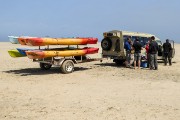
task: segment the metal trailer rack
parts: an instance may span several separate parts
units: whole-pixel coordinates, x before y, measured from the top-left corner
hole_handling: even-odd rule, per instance
[[[66,74],[71,73],[74,71],[74,64],[89,62],[96,61],[102,61],[102,58],[91,58],[85,55],[86,56],[79,56],[63,57],[52,57],[40,59],[33,59],[33,62],[39,62],[40,66],[41,69],[44,70],[49,70],[52,66],[56,66],[60,67],[60,68],[62,72],[62,73]],[[49,49],[49,46],[47,46],[47,49]],[[77,48],[79,48],[78,46],[77,44]],[[40,45],[39,48],[40,50]],[[68,46],[69,48],[69,45]]]

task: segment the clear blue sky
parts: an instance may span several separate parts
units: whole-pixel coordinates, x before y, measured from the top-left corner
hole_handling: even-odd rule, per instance
[[[180,0],[0,0],[0,40],[4,41],[8,40],[7,36],[10,35],[20,36],[23,35],[43,37],[43,36],[58,37],[98,37],[101,41],[103,32],[113,30],[115,29],[120,30],[143,32],[154,34],[164,41],[167,38],[172,39],[180,43]]]

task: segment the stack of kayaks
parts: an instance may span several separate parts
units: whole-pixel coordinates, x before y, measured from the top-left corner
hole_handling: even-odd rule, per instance
[[[62,48],[43,49],[36,49],[22,48],[18,48],[15,50],[9,50],[8,52],[11,57],[24,57],[26,56],[31,59],[40,59],[50,57],[62,57],[79,56],[89,54],[99,53],[98,52],[99,48],[88,48],[90,47],[80,48],[64,47]],[[24,37],[8,36],[11,43],[15,44],[19,44],[27,46],[40,46],[59,45],[82,45],[93,44],[97,44],[98,39],[96,38],[58,38],[47,38],[29,37]]]

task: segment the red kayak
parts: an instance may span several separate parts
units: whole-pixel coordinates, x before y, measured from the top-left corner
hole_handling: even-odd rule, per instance
[[[99,48],[83,48],[83,49],[67,50],[38,50],[26,51],[26,53],[28,57],[28,58],[33,59],[40,59],[50,57],[59,57],[57,56],[62,57],[66,57],[75,56],[79,56],[83,55],[90,54],[98,53]]]
[[[19,43],[22,45],[37,46],[53,45],[80,45],[93,44],[97,44],[98,38],[18,38]]]

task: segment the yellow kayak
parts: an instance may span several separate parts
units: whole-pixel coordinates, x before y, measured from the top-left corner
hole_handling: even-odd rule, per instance
[[[53,45],[80,45],[93,44],[97,44],[98,39],[96,38],[33,38],[27,37],[29,38],[18,38],[19,43],[22,45],[37,46]]]
[[[28,57],[28,58],[33,59],[40,59],[50,57],[58,57],[56,56],[62,57],[77,56],[85,55],[87,54],[91,54],[98,53],[99,48],[83,48],[85,49],[70,50],[52,50],[44,51],[38,50],[30,51],[26,51],[26,53]]]
[[[18,57],[25,57],[25,55],[23,55],[17,50],[8,50],[8,52],[10,56],[15,58]]]

